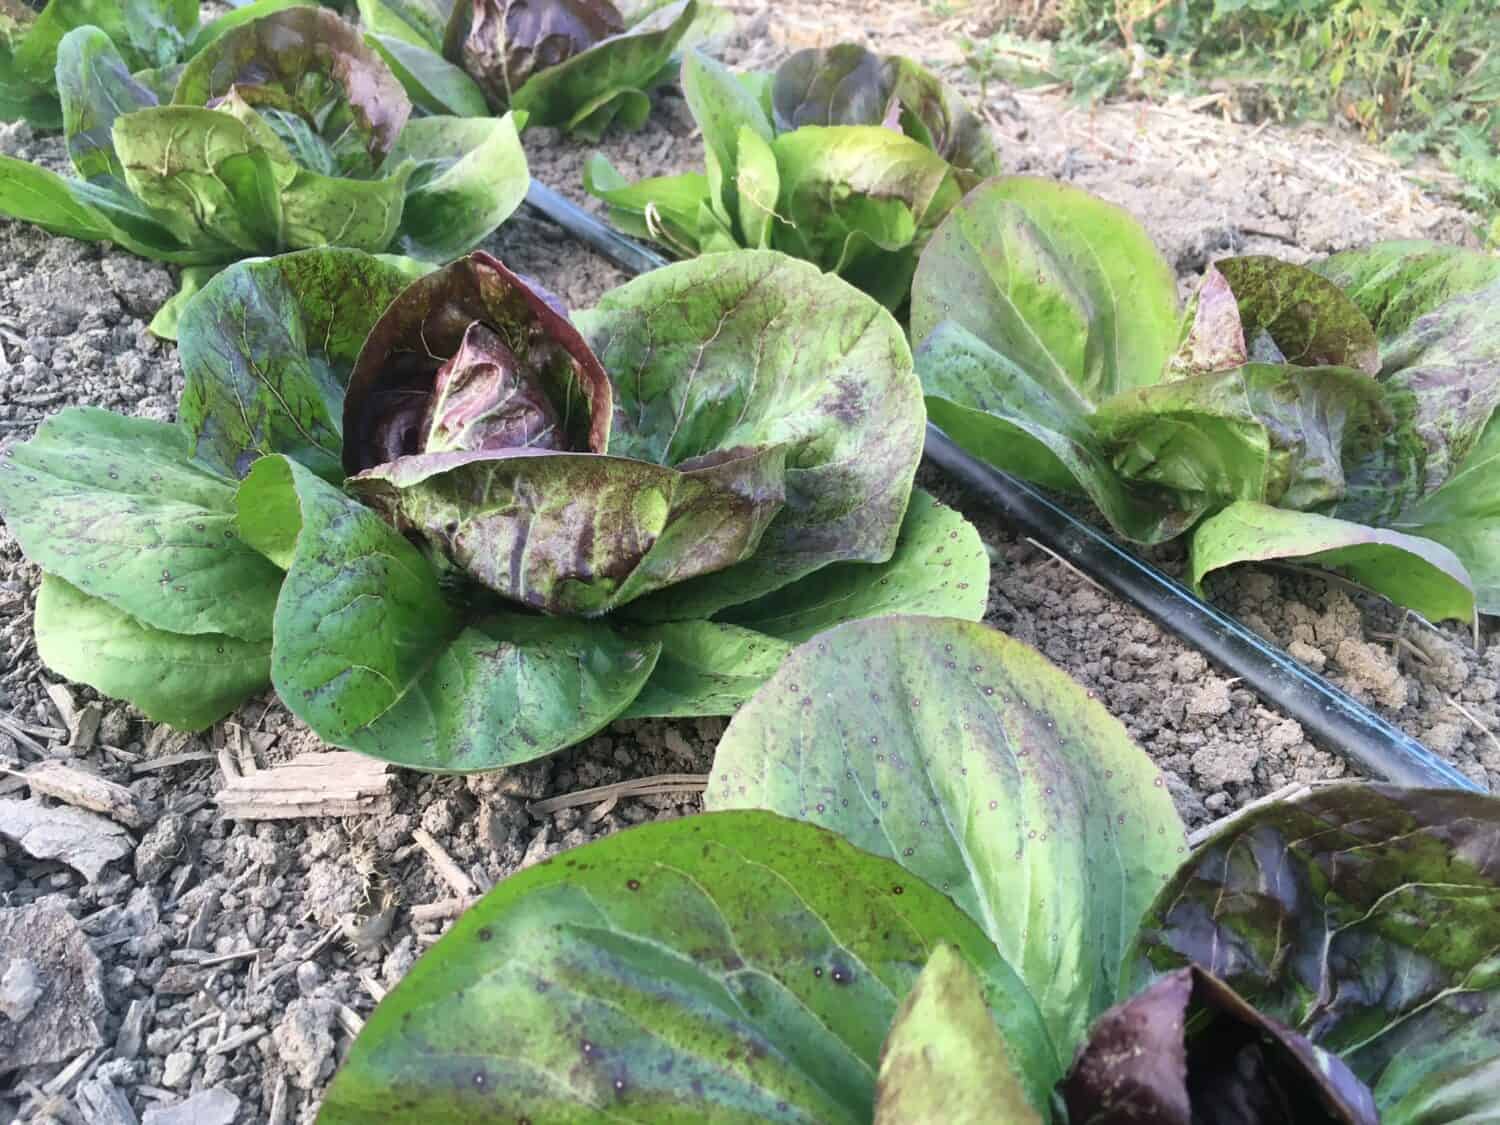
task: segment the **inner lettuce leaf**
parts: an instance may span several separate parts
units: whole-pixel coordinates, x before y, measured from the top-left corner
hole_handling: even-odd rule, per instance
[[[33,222],[56,234],[114,243],[136,254],[186,266],[182,292],[152,321],[153,332],[174,338],[183,307],[214,270],[243,257],[327,245],[400,253],[436,263],[462,254],[489,234],[523,200],[529,179],[514,119],[427,118],[410,122],[411,104],[393,72],[353,27],[325,9],[260,2],[254,19],[239,20],[190,48],[191,58],[177,73],[168,104],[128,63],[104,30],[89,25],[71,30],[57,47],[57,79],[67,140],[77,179],[0,156],[0,215]]]
[[[612,220],[627,232],[657,241],[680,257],[748,247],[777,249],[838,274],[894,310],[905,306],[917,257],[935,227],[976,179],[999,169],[994,147],[980,121],[938,79],[900,57],[882,58],[854,46],[794,54],[773,77],[737,75],[697,51],[689,51],[682,68],[684,95],[704,137],[704,172],[629,183],[598,153],[585,168],[585,188],[610,204]]]

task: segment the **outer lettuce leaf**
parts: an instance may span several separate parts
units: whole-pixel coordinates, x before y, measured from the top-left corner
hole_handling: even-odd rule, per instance
[[[699,253],[698,218],[701,209],[712,205],[708,178],[700,173],[650,178],[631,184],[614,168],[603,154],[595,153],[584,164],[584,188],[609,204],[610,221],[625,234],[662,243],[680,257],[690,257]]]
[[[263,689],[269,681],[271,641],[265,639],[250,641],[212,633],[185,635],[148,627],[100,598],[92,597],[54,575],[44,575],[37,599],[35,633],[38,655],[55,673],[132,704],[152,720],[186,730],[200,730],[223,718],[245,699]]]
[[[216,244],[195,247],[162,221],[164,217],[148,211],[127,194],[60,176],[50,170],[13,158],[0,155],[0,216],[29,222],[49,232],[86,241],[110,241],[136,254],[165,261],[186,264],[221,261],[225,251]]]
[[[1065,184],[1015,175],[992,180],[970,193],[937,230],[913,281],[911,319],[912,339],[921,342],[943,321],[956,321],[1062,400],[1085,412],[1116,392],[1157,383],[1178,341],[1178,313],[1175,278],[1144,230],[1125,211]]]
[[[1037,378],[954,320],[944,320],[917,347],[915,363],[924,385],[929,419],[971,454],[1006,471],[1061,491],[1087,493],[1113,526],[1135,541],[1151,543],[1174,537],[1202,515],[1202,496],[1126,479],[1115,467],[1110,451],[1092,429],[1089,412],[1072,392]]]
[[[1500,417],[1492,417],[1488,427],[1461,467],[1444,485],[1413,505],[1392,522],[1392,526],[1410,534],[1437,541],[1454,552],[1461,559],[1472,579],[1477,607],[1483,613],[1500,615]]]
[[[664,651],[651,680],[628,712],[629,717],[731,715],[774,671],[793,645],[837,624],[895,613],[940,615],[979,621],[987,604],[990,562],[976,530],[961,516],[918,489],[912,495],[895,551],[887,563],[834,563],[757,600],[727,609],[713,622],[673,622],[641,629],[639,635],[661,641]]]
[[[597,308],[574,319],[615,383],[615,415],[609,454],[673,466],[743,447],[786,447],[786,503],[749,560],[716,574],[684,582],[632,608],[632,614],[658,620],[699,618],[773,591],[834,561],[883,562],[893,553],[921,449],[924,420],[906,341],[891,315],[845,283],[777,253],[746,251],[730,257],[709,256],[654,271],[607,294]]]
[[[434,262],[444,262],[468,252],[507,219],[524,200],[530,176],[513,114],[498,119],[443,117],[417,119],[407,124],[388,159],[396,164],[412,161],[414,169],[406,185],[400,226],[394,242],[402,254]]]
[[[988,555],[976,529],[957,512],[941,504],[923,490],[913,490],[893,555],[884,563],[847,562],[830,565],[758,599],[728,608],[719,618],[786,641],[799,643],[842,622],[900,613],[949,617],[976,621],[982,618],[988,601],[990,566]]]
[[[1473,581],[1457,555],[1437,541],[1305,512],[1288,511],[1245,500],[1229,506],[1202,522],[1192,533],[1191,574],[1194,587],[1200,589],[1205,575],[1224,566],[1251,561],[1294,559],[1331,569],[1433,620],[1473,620],[1476,598]]]
[[[665,717],[674,718],[732,714],[772,676],[793,647],[791,643],[745,627],[709,621],[680,621],[632,628],[629,635],[661,646],[661,655],[648,681],[622,717],[631,718]]]
[[[772,126],[753,93],[725,67],[701,52],[690,51],[684,61],[682,71],[683,94],[703,134],[705,171],[708,187],[707,201],[714,214],[728,229],[735,245],[742,245],[738,224],[738,158],[741,131],[748,128],[768,144],[775,138]]]
[[[1044,1125],[1044,1119],[1027,1099],[1025,1083],[983,1000],[983,985],[957,952],[945,945],[937,948],[897,1013],[881,1054],[873,1125],[984,1125],[999,1121],[1012,1125]]]
[[[864,854],[830,833],[761,812],[735,812],[657,823],[628,830],[512,876],[467,913],[376,1010],[329,1090],[320,1116],[330,1124],[383,1122],[572,1121],[608,1116],[612,1121],[794,1122],[863,1125],[871,1120],[882,1036],[935,946],[946,942],[974,967],[988,1003],[1005,1012],[1018,989],[1014,976],[975,926],[948,901],[889,861]]]
[[[1389,1125],[1490,1120],[1500,1109],[1500,984],[1494,971],[1494,950],[1500,946],[1500,804],[1493,797],[1447,790],[1404,790],[1388,786],[1341,784],[1252,810],[1225,823],[1161,890],[1137,942],[1143,971],[1174,969],[1194,960],[1222,979],[1262,1012],[1339,1056],[1352,1072],[1372,1088],[1381,1119]]]
[[[227,476],[243,477],[259,457],[282,452],[331,482],[342,481],[342,414],[346,383],[367,334],[386,307],[413,278],[410,270],[354,250],[322,249],[235,264],[211,281],[181,320],[180,353],[185,382],[178,418],[192,436],[193,458]]]
[[[455,5],[452,0],[357,0],[361,24],[375,35],[386,37],[398,37],[414,45],[424,46],[434,51],[442,51],[449,22],[453,17]]]
[[[114,149],[111,132],[115,119],[120,115],[159,104],[155,94],[132,77],[127,65],[106,34],[93,26],[71,31],[58,46],[57,86],[70,160],[81,179],[117,186],[123,182],[123,168]]]
[[[0,120],[23,118],[38,128],[56,128],[64,125],[54,74],[62,41],[73,30],[90,25],[98,29],[118,47],[130,71],[168,65],[180,56],[188,35],[199,20],[197,0],[50,0],[39,13],[22,0],[5,0],[0,5]]]
[[[528,123],[558,127],[595,141],[616,118],[627,128],[640,129],[649,113],[648,91],[662,80],[674,52],[699,15],[698,0],[686,0],[680,5],[652,14],[650,30],[639,26],[603,40],[564,61],[531,75],[502,103],[494,86],[487,88],[492,101],[526,113]]]
[[[1117,452],[1094,428],[1094,413],[1112,395],[1158,383],[1178,342],[1175,279],[1143,230],[1124,212],[1077,189],[1022,176],[990,180],[969,194],[939,226],[921,259],[912,286],[911,324],[930,415],[955,441],[977,456],[1054,488],[1087,493],[1121,534],[1140,542],[1156,542],[1179,534],[1202,514],[1206,500],[1197,492],[1128,478],[1115,462]]]
[[[250,544],[288,571],[277,605],[272,675],[279,693],[320,736],[339,745],[380,717],[400,699],[459,630],[459,622],[440,594],[438,578],[417,550],[387,524],[296,463],[279,455],[258,460],[240,489],[238,507],[242,532]]]
[[[946,619],[886,617],[833,628],[802,645],[733,720],[718,749],[705,800],[710,809],[762,807],[831,828],[858,847],[895,859],[916,877],[942,891],[976,920],[1025,982],[1033,1000],[996,1015],[1039,1107],[1093,1018],[1120,995],[1120,963],[1139,917],[1181,858],[1184,833],[1158,770],[1099,703],[1032,649],[980,625]],[[1046,1041],[1013,1032],[1038,1013],[1050,1033]]]
[[[444,33],[449,40],[462,30],[461,59],[466,70],[488,89],[497,106],[510,105],[516,93],[531,77],[563,62],[625,30],[624,18],[609,0],[467,0]]]
[[[1311,265],[1311,269],[1332,281],[1348,296],[1373,325],[1382,343],[1404,333],[1412,322],[1452,297],[1461,296],[1500,280],[1500,257],[1448,244],[1414,240],[1384,242],[1335,255]]]
[[[381,56],[401,83],[414,104],[428,113],[461,117],[482,117],[488,115],[489,107],[479,86],[461,69],[446,60],[434,50],[396,34],[367,33],[366,40]]]
[[[1378,1125],[1380,1119],[1370,1092],[1340,1060],[1254,1008],[1212,975],[1195,966],[1173,972],[1101,1016],[1059,1090],[1071,1121],[1090,1122],[1121,1120],[1180,1121],[1295,1121],[1302,1125]]]
[[[72,408],[45,421],[32,439],[0,458],[0,515],[30,559],[90,597],[151,628],[175,634],[224,634],[250,643],[270,640],[272,615],[281,576],[275,567],[241,541],[235,518],[235,483],[192,461],[188,435],[178,426],[115,415],[95,408]]]
[[[468,626],[442,595],[437,574],[416,549],[384,521],[293,461],[277,455],[258,462],[240,490],[239,509],[246,540],[289,569],[276,609],[271,678],[283,700],[324,740],[415,768],[446,773],[491,769],[544,756],[587,737],[619,714],[638,693],[656,661],[658,646],[623,640],[603,625],[477,612]]]

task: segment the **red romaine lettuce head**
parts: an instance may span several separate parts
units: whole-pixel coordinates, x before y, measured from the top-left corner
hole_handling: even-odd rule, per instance
[[[848,43],[826,48],[809,48],[795,53],[780,66],[773,77],[771,96],[774,124],[779,133],[805,126],[882,125],[919,141],[956,168],[974,174],[969,184],[1000,173],[998,154],[984,124],[952,89],[934,74],[903,56],[879,56],[858,44]]]
[[[564,62],[625,29],[625,20],[610,0],[473,0],[468,28],[459,49],[463,67],[496,106],[508,106],[517,90],[532,76]]]
[[[1295,1122],[1299,1125],[1376,1125],[1380,1121],[1371,1092],[1340,1060],[1254,1008],[1216,977],[1195,965],[1169,973],[1142,992],[1102,1014],[1058,1088],[1072,1122],[1100,1125],[1141,1121],[1172,1125],[1261,1125],[1268,1122]]]
[[[226,108],[233,112],[236,105],[252,107],[300,160],[314,171],[343,175],[368,174],[379,168],[403,131],[412,106],[399,80],[354,26],[324,8],[297,6],[278,11],[230,30],[206,46],[184,69],[172,97],[175,104]],[[309,134],[332,152],[324,168],[307,159]]]
[[[354,366],[345,403],[345,465],[355,491],[399,528],[421,537],[471,578],[503,596],[554,613],[596,615],[666,585],[723,569],[752,555],[785,498],[785,444],[732,444],[668,463],[607,456],[613,413],[612,384],[597,358],[553,297],[481,251],[417,281],[393,302],[370,333]]]

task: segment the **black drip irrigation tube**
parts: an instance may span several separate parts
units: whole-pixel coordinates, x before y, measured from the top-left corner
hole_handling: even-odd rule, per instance
[[[1199,599],[1186,587],[1085,524],[1031,486],[970,456],[934,425],[927,424],[925,458],[975,493],[990,507],[1107,590],[1134,605],[1159,625],[1238,677],[1274,707],[1300,723],[1306,732],[1374,778],[1406,786],[1445,787],[1480,792],[1485,790],[1427,748],[1234,619]],[[622,235],[533,179],[525,201],[538,213],[628,273],[639,274],[668,264],[668,259]]]

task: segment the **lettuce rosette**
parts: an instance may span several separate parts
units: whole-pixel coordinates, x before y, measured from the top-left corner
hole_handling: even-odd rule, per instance
[[[612,123],[634,130],[643,127],[651,111],[650,91],[676,76],[680,46],[717,33],[722,13],[699,0],[645,0],[617,5],[610,0],[359,0],[360,13],[372,44],[386,57],[416,103],[434,112],[468,116],[516,110],[531,124],[550,126],[596,141]]]
[[[586,164],[584,187],[609,205],[612,222],[628,234],[656,241],[678,258],[744,247],[775,249],[812,262],[846,279],[893,309],[905,305],[918,257],[936,227],[972,185],[1000,171],[997,151],[985,125],[940,78],[907,58],[875,54],[856,44],[794,53],[774,74],[735,74],[696,51],[688,54],[682,72],[683,93],[703,135],[705,171],[629,182],[599,153]]]
[[[623,286],[571,321],[553,297],[482,252],[410,281],[394,265],[358,251],[323,249],[236,264],[211,280],[182,317],[183,397],[173,426],[79,408],[58,414],[0,461],[0,515],[45,576],[35,617],[38,652],[54,671],[131,702],[155,720],[198,729],[271,683],[284,703],[327,742],[427,770],[470,771],[521,762],[573,744],[618,717],[731,714],[795,644],[841,621],[902,611],[980,617],[987,597],[988,559],[973,527],[912,487],[926,420],[908,346],[891,315],[847,284],[775,252],[744,252],[673,265]]]
[[[1050,488],[1087,497],[1120,536],[1148,545],[1189,533],[1192,582],[1236,562],[1293,560],[1329,568],[1435,621],[1500,612],[1500,257],[1431,243],[1395,242],[1345,253],[1305,266],[1261,256],[1228,258],[1211,265],[1186,309],[1180,308],[1174,275],[1139,224],[1122,210],[1079,189],[1028,177],[1001,177],[979,186],[949,215],[922,256],[912,287],[911,333],[931,419],[977,458]]]
[[[168,99],[132,74],[107,33],[94,26],[79,27],[65,35],[58,50],[57,79],[74,179],[9,157],[0,157],[0,215],[32,222],[55,234],[115,244],[133,253],[185,267],[181,293],[158,314],[152,330],[171,337],[185,300],[221,267],[243,257],[328,245],[401,255],[434,265],[469,251],[510,215],[524,197],[530,178],[513,119],[412,118],[412,105],[393,72],[352,26],[320,7],[293,6],[223,29],[180,69]]]

